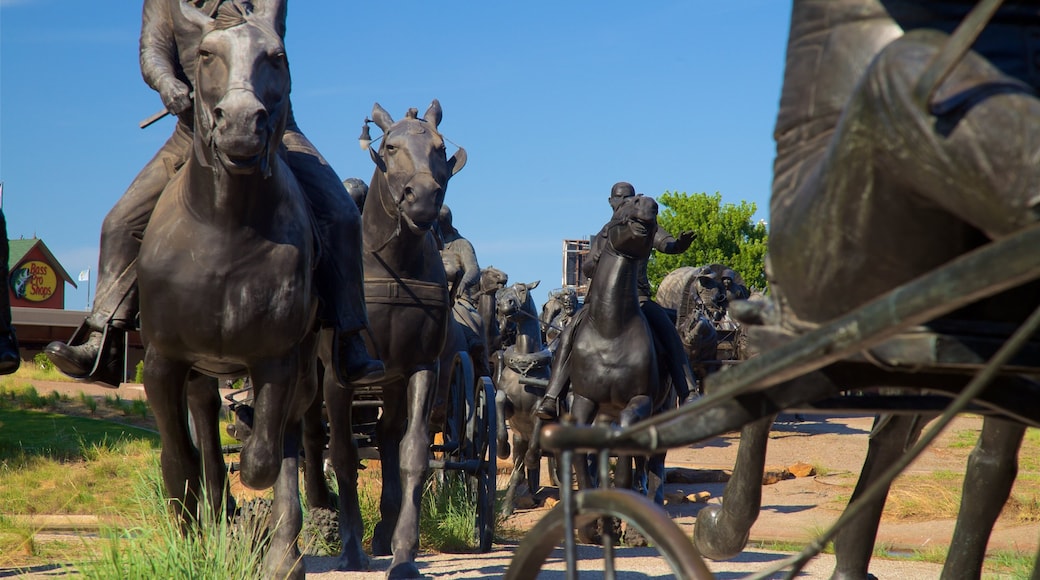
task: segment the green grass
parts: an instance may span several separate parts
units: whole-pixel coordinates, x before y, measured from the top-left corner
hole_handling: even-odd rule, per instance
[[[17,458],[45,457],[60,461],[66,461],[83,458],[83,449],[98,445],[114,443],[125,440],[148,440],[158,446],[159,438],[154,432],[122,424],[43,411],[0,408],[0,462],[6,464]]]
[[[103,532],[103,538],[94,554],[75,563],[72,567],[86,579],[133,578],[220,578],[249,580],[262,576],[262,563],[267,542],[258,519],[233,524],[206,509],[200,521],[189,533],[182,533],[177,521],[169,512],[157,458],[155,454],[129,490],[138,507],[132,518],[141,524],[131,529],[110,529]]]

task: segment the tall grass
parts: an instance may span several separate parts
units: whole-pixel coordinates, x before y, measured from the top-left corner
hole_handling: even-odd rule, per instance
[[[106,580],[112,578],[213,578],[251,580],[262,576],[262,563],[267,543],[264,530],[266,523],[262,517],[242,519],[230,524],[222,515],[212,513],[203,497],[203,515],[199,523],[188,533],[182,533],[177,520],[166,507],[168,503],[162,481],[158,457],[153,456],[148,467],[133,485],[131,491],[139,507],[132,519],[140,524],[133,528],[105,530],[98,555],[73,565],[76,571],[88,579]]]

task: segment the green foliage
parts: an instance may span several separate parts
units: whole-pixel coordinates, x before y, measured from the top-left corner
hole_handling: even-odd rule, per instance
[[[138,362],[135,368],[135,376],[134,381],[137,383],[143,383],[143,379],[144,365],[143,360]]]
[[[54,370],[55,368],[52,362],[45,353],[41,352],[36,354],[33,358],[33,362],[39,370],[44,371]]]
[[[754,203],[743,201],[738,205],[723,203],[721,194],[696,193],[692,194],[665,191],[657,200],[661,207],[658,217],[659,225],[675,236],[686,230],[693,230],[697,235],[690,248],[682,254],[670,255],[654,252],[649,260],[648,275],[654,291],[666,274],[682,266],[700,266],[716,263],[727,265],[743,277],[746,286],[765,290],[766,286],[764,265],[767,243],[767,229],[765,224],[752,222],[752,217],[757,209]]]

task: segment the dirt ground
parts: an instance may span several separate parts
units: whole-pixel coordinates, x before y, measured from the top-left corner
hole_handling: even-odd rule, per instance
[[[868,437],[874,418],[868,416],[841,415],[781,415],[771,431],[766,465],[780,469],[799,463],[812,465],[817,473],[803,477],[791,477],[763,487],[762,512],[751,532],[751,543],[760,547],[804,543],[820,533],[836,520],[847,502],[866,453]],[[686,534],[692,534],[698,512],[706,505],[720,502],[726,479],[734,463],[740,434],[732,433],[694,446],[670,451],[666,462],[673,480],[678,479],[684,483],[668,483],[665,493],[679,497],[693,494],[708,495],[707,503],[672,503],[665,508]],[[954,525],[954,519],[901,519],[885,517],[879,530],[878,542],[895,553],[948,545]],[[962,477],[971,445],[950,445],[955,438],[965,439],[965,432],[979,431],[982,421],[977,416],[958,417],[941,436],[936,444],[911,465],[907,475],[943,473]],[[1010,550],[1035,553],[1040,539],[1036,523],[1022,523],[1013,518],[1001,518],[989,542],[989,550]],[[54,390],[76,397],[81,392],[101,396],[117,395],[125,399],[145,397],[141,385],[124,385],[117,390],[76,383],[55,382],[36,386],[41,395]],[[542,506],[517,511],[503,523],[506,529],[521,534],[543,517],[549,508]],[[500,462],[499,489],[507,486],[509,461]],[[543,491],[550,499],[558,496],[554,487]],[[935,568],[921,572],[926,579],[939,569]],[[322,563],[314,562],[309,566],[314,572]],[[543,483],[549,475],[543,472]]]

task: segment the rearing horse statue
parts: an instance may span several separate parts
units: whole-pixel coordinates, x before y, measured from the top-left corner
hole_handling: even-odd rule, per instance
[[[430,437],[428,424],[439,372],[439,361],[451,318],[446,276],[432,228],[443,203],[448,180],[464,166],[467,154],[460,148],[450,159],[446,155],[444,139],[438,131],[443,109],[435,99],[421,119],[413,108],[397,123],[376,103],[370,117],[384,132],[379,152],[369,149],[376,166],[363,212],[365,294],[372,336],[369,352],[378,353],[387,370],[381,383],[383,406],[376,430],[383,471],[383,484],[380,505],[381,521],[377,524],[372,541],[373,555],[394,555],[387,574],[391,578],[420,578],[415,559],[418,550],[420,496],[429,462]],[[363,551],[361,518],[357,495],[357,454],[350,417],[354,387],[324,389],[330,420],[330,452],[340,491],[341,570],[366,570],[369,562]]]
[[[607,226],[608,238],[590,285],[585,304],[575,321],[569,362],[572,400],[570,411],[578,424],[591,424],[599,415],[617,421],[623,427],[646,418],[667,403],[671,390],[666,367],[660,362],[651,329],[640,307],[637,285],[639,260],[647,258],[652,250],[657,224],[658,204],[651,198],[638,195],[627,199],[617,209]],[[619,460],[616,480],[619,487],[629,485],[631,462]],[[591,485],[585,469],[577,469],[578,482],[583,488]],[[568,354],[557,353],[552,372],[560,372],[560,360]]]
[[[290,78],[278,16],[282,3],[268,1],[254,11],[237,3],[224,4],[214,20],[186,3],[178,4],[186,19],[201,30],[195,84],[195,128],[193,155],[165,189],[153,212],[138,258],[141,328],[145,344],[144,387],[155,414],[162,441],[161,462],[165,488],[186,524],[198,516],[198,503],[204,487],[214,508],[220,508],[226,475],[217,432],[218,394],[214,377],[250,376],[255,389],[255,420],[240,459],[242,482],[255,489],[274,487],[271,546],[265,565],[266,576],[303,578],[304,570],[296,542],[302,523],[297,480],[301,415],[313,397],[300,380],[313,357],[317,300],[312,278],[316,252],[310,217],[303,191],[282,156],[281,142],[289,111]],[[193,445],[187,426],[190,407],[199,445]]]

